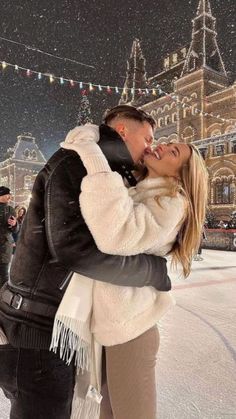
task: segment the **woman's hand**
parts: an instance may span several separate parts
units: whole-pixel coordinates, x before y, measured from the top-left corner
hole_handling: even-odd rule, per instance
[[[99,140],[99,128],[97,125],[91,124],[87,124],[83,126],[78,126],[73,129],[69,131],[64,142],[60,143],[60,146],[63,148],[76,151],[78,153],[81,148],[81,146],[83,146],[87,143],[97,143]]]
[[[65,141],[60,144],[63,148],[71,150],[77,152],[81,159],[83,164],[86,169],[88,174],[94,174],[100,172],[110,172],[111,170],[107,160],[105,156],[97,143],[99,140],[99,127],[95,125],[91,124],[87,124],[83,126],[76,127],[67,134]]]

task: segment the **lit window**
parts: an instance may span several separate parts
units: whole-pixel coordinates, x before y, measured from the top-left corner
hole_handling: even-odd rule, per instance
[[[168,125],[169,124],[171,120],[169,115],[168,114],[165,118],[165,124]]]
[[[167,69],[169,68],[170,64],[170,58],[168,57],[164,59],[164,68]]]
[[[25,176],[24,177],[24,189],[30,189],[32,188],[33,180],[32,182],[32,177],[28,175],[27,175]]]
[[[220,144],[221,145],[216,145],[215,148],[215,155],[218,156],[223,156],[224,154],[224,145]]]
[[[178,60],[178,56],[177,53],[174,53],[172,57],[173,63],[174,64],[176,64]]]
[[[177,122],[177,113],[173,113],[172,116],[172,121],[173,123]]]
[[[215,204],[228,204],[233,203],[233,192],[232,194],[233,189],[233,185],[226,181],[224,181],[216,183],[215,188]]]
[[[30,153],[29,149],[25,149],[23,153],[24,157],[27,159],[31,158],[30,157]]]
[[[31,154],[33,160],[37,160],[37,154],[35,150],[33,150]]]
[[[236,142],[235,142],[233,143],[232,144],[232,153],[236,154]]]
[[[204,160],[206,159],[207,155],[207,148],[199,148],[199,151]]]

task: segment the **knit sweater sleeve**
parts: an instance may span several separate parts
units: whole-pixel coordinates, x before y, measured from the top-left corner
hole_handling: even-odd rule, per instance
[[[82,180],[80,199],[81,211],[98,247],[102,252],[119,255],[133,255],[141,253],[149,253],[150,249],[158,249],[170,243],[173,239],[173,232],[181,221],[184,214],[184,204],[181,196],[175,198],[161,197],[159,202],[154,198],[147,198],[144,203],[135,203],[129,193],[128,189],[124,185],[122,177],[116,172],[100,173],[88,175]]]

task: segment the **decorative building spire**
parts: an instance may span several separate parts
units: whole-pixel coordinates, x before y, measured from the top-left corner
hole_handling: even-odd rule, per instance
[[[216,19],[212,15],[211,8],[209,0],[200,0],[199,3],[196,16],[193,20],[192,40],[186,59],[181,76],[197,70],[203,67],[208,67],[226,76],[227,76],[223,61],[219,49],[217,42]]]
[[[144,89],[147,87],[146,68],[146,61],[143,55],[139,40],[135,39],[133,42],[130,58],[127,62],[127,70],[126,79],[123,92],[119,103],[124,104],[129,102],[134,105],[138,103],[140,98],[140,94],[137,89]]]
[[[199,16],[206,13],[207,14],[212,15],[211,8],[209,0],[200,0],[199,3],[197,11],[197,16]]]

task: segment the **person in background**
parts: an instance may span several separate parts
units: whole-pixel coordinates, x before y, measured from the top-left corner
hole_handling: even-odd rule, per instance
[[[221,219],[218,225],[218,228],[223,229],[225,229],[227,226],[227,224],[222,220]]]
[[[26,209],[25,207],[17,206],[16,208],[15,206],[16,215],[18,226],[18,231],[14,232],[12,232],[13,242],[13,254],[15,253],[16,245],[17,241],[19,237],[20,232],[22,225],[24,219],[26,214]]]
[[[194,256],[193,260],[196,261],[201,261],[205,259],[202,256],[202,248],[203,240],[207,240],[206,230],[204,226],[203,228],[202,233],[202,239],[199,247],[198,250],[197,254]]]
[[[12,233],[17,233],[18,229],[18,225],[14,208],[9,205],[11,198],[11,194],[10,189],[4,186],[0,186],[0,287],[8,281],[9,269],[9,265],[11,260],[12,252]]]

